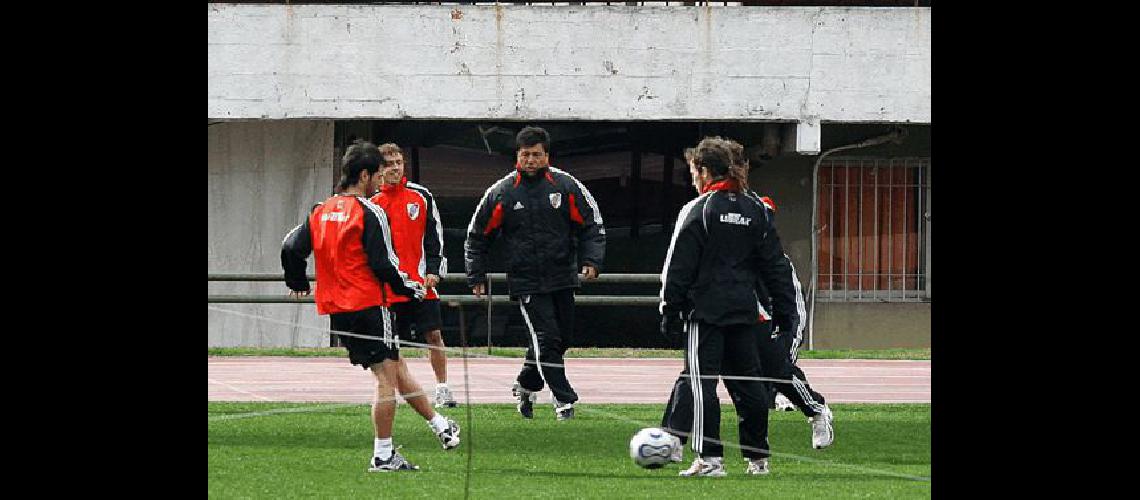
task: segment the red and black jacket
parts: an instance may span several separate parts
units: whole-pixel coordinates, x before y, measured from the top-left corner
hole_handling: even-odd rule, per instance
[[[390,231],[384,211],[364,198],[347,195],[337,195],[314,207],[307,219],[289,232],[283,240],[281,258],[287,286],[294,291],[308,291],[310,287],[306,276],[307,256],[315,254],[316,280],[315,302],[319,314],[352,312],[386,304],[381,282],[389,284],[396,293],[407,296],[415,296],[419,285],[399,270],[399,263],[391,246]]]
[[[443,254],[443,227],[432,195],[424,186],[408,182],[405,176],[398,184],[383,186],[380,192],[372,197],[371,201],[385,211],[392,233],[392,244],[400,263],[400,270],[422,285],[427,274],[442,276],[447,272],[447,264]],[[388,293],[389,302],[402,302],[410,300],[406,297]],[[434,288],[429,288],[425,300],[438,299],[438,294]]]
[[[600,211],[593,197],[583,184],[566,172],[552,167],[544,168],[529,178],[517,169],[492,185],[480,200],[469,224],[464,248],[466,272],[469,285],[485,283],[488,270],[487,258],[491,243],[501,234],[506,241],[507,267],[509,292],[512,297],[528,294],[543,293],[580,286],[579,271],[586,263],[601,271],[605,253],[605,231]]]

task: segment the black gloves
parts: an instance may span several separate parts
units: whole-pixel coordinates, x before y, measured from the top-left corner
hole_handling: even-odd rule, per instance
[[[678,312],[663,315],[660,324],[660,331],[665,337],[671,341],[679,339],[685,332],[685,324],[682,313]]]
[[[789,335],[794,336],[798,328],[798,321],[789,317],[776,317],[774,319],[773,334],[772,332],[773,339],[779,335]]]

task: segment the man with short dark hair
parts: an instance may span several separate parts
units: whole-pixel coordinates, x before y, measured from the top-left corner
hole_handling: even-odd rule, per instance
[[[384,160],[380,175],[382,179],[380,190],[370,200],[384,210],[392,229],[393,238],[392,245],[400,258],[400,270],[428,289],[423,301],[415,301],[395,294],[389,295],[397,321],[397,329],[400,334],[410,337],[413,325],[430,346],[428,356],[437,381],[434,394],[435,408],[458,406],[447,384],[447,358],[441,332],[442,321],[440,301],[436,289],[442,275],[447,272],[447,261],[443,253],[443,227],[434,198],[425,186],[407,181],[404,171],[404,155],[399,146],[391,142],[378,146]]]
[[[533,418],[534,394],[549,385],[558,421],[574,417],[574,405],[578,397],[566,377],[563,362],[573,331],[575,289],[580,286],[579,275],[587,279],[596,279],[601,269],[605,250],[605,231],[600,211],[591,193],[573,176],[549,165],[550,136],[543,128],[526,127],[516,135],[517,161],[513,171],[487,189],[471,218],[465,243],[465,261],[468,283],[477,297],[485,293],[488,254],[491,243],[501,234],[508,247],[507,277],[510,297],[518,302],[531,339],[524,364],[512,390],[519,402],[516,408],[524,418]]]
[[[287,234],[282,243],[281,260],[290,297],[309,296],[310,288],[306,274],[307,256],[315,254],[316,280],[315,301],[318,314],[330,314],[330,330],[344,337],[350,362],[371,370],[378,384],[372,411],[372,419],[375,433],[374,452],[368,472],[383,472],[419,469],[392,447],[392,430],[395,413],[395,388],[399,387],[402,396],[426,421],[446,451],[458,446],[460,429],[455,422],[434,412],[399,354],[399,335],[393,335],[392,319],[388,309],[387,290],[420,301],[425,293],[423,286],[399,270],[399,262],[391,244],[391,236],[385,213],[365,197],[379,185],[382,158],[376,145],[358,140],[346,150],[342,163],[342,173],[337,194],[314,207],[306,219]]]

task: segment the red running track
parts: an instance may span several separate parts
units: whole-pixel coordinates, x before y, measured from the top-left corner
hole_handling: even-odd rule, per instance
[[[350,364],[346,358],[208,357],[208,401],[254,401],[370,403],[375,392],[371,373]],[[931,361],[892,360],[804,360],[797,362],[813,388],[833,403],[930,403]],[[684,359],[644,359],[572,358],[566,360],[567,375],[583,403],[664,403],[684,363]],[[468,359],[471,403],[513,403],[510,390],[523,359]],[[436,380],[427,358],[408,358],[407,363],[414,378],[430,393]],[[448,359],[448,383],[460,404],[465,401],[463,359]],[[731,403],[722,382],[717,390],[722,403]],[[549,402],[549,390],[543,390],[539,402]]]

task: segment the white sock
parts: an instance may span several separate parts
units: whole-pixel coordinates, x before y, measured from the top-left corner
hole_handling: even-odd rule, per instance
[[[427,422],[430,428],[437,434],[443,431],[449,427],[449,424],[447,420],[442,414],[436,413],[434,417]]]
[[[374,456],[376,456],[383,460],[388,460],[391,456],[393,452],[392,438],[374,438]]]
[[[443,388],[447,388],[447,382],[438,382],[440,383],[436,383],[435,387],[437,391],[442,387]]]

